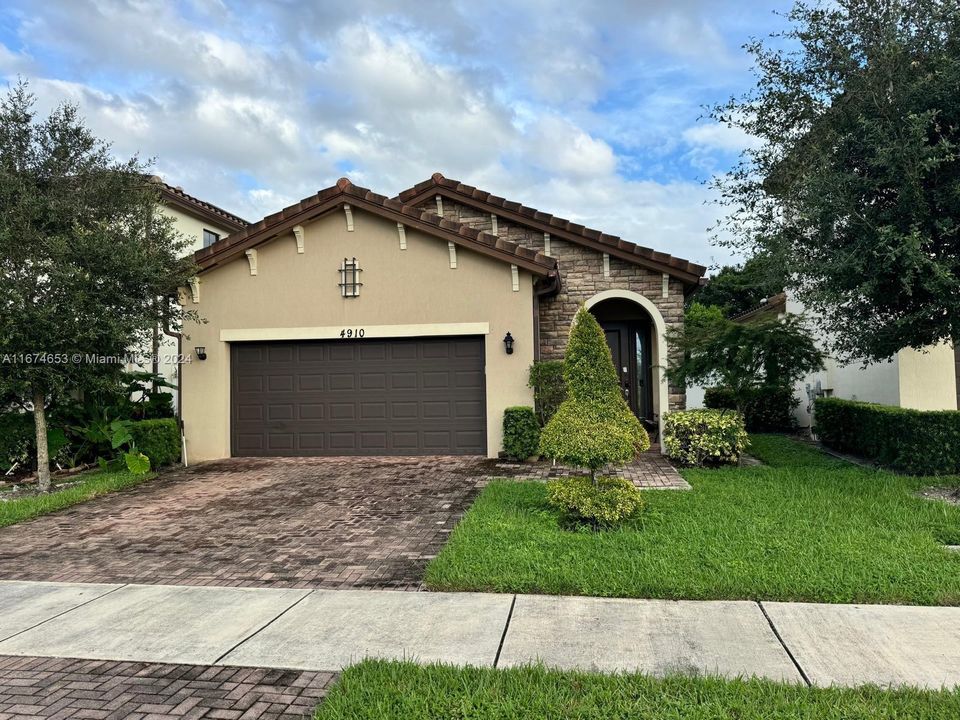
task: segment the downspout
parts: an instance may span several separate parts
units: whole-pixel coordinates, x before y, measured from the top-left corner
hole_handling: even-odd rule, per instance
[[[184,467],[188,467],[188,462],[186,441],[182,416],[182,369],[178,366],[177,374],[177,411],[176,420],[180,431],[181,441],[181,457]],[[177,332],[170,329],[168,316],[164,315],[162,326],[164,334],[176,340],[177,342],[177,355],[178,361],[182,356],[182,344],[183,338],[182,333]]]

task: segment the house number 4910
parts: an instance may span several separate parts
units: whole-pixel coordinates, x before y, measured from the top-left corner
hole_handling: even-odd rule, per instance
[[[365,334],[364,328],[349,328],[341,330],[340,337],[343,338],[363,338]]]

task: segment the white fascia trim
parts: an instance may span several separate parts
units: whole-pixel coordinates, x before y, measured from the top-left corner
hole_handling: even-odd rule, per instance
[[[342,326],[269,328],[221,329],[219,338],[221,342],[236,342],[290,340],[340,339],[344,329],[364,330],[364,339],[436,336],[486,335],[490,332],[489,323],[431,323],[427,324],[393,325],[370,325],[354,324],[348,327]]]

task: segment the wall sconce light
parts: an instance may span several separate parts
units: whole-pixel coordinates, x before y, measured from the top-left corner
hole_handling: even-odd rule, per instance
[[[206,360],[207,356],[206,350],[204,346],[196,346],[195,351],[196,356],[200,361]]]
[[[511,333],[507,332],[503,340],[505,346],[505,350],[507,355],[513,354],[514,339]]]

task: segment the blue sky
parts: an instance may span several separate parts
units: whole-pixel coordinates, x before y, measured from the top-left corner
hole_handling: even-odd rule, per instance
[[[0,11],[0,71],[9,83],[19,75],[30,80],[43,112],[64,99],[79,104],[93,129],[113,143],[117,154],[156,157],[156,171],[169,182],[253,220],[328,186],[342,175],[389,196],[435,172],[705,265],[728,260],[727,250],[711,245],[708,230],[719,214],[705,181],[728,168],[750,139],[701,117],[705,106],[751,87],[750,61],[739,47],[748,39],[781,28],[788,2],[721,2],[706,0],[595,2],[524,0],[512,3],[355,1],[351,3],[275,1],[252,5],[211,0],[51,0],[41,3],[7,0]]]

